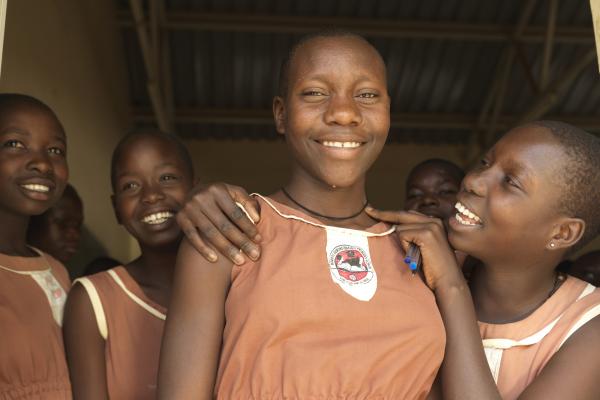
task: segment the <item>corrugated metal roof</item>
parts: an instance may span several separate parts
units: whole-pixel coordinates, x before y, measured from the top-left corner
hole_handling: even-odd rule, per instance
[[[277,137],[268,117],[280,62],[288,48],[301,34],[295,33],[229,29],[192,28],[188,25],[171,24],[164,30],[168,36],[176,131],[186,138],[237,138],[270,139]],[[438,37],[388,37],[366,36],[382,54],[388,66],[389,88],[392,99],[392,114],[415,119],[415,123],[398,123],[392,129],[390,140],[406,142],[457,143],[466,141],[477,119],[497,73],[497,68],[508,41],[468,38],[462,39]],[[334,17],[367,20],[396,21],[400,24],[437,23],[441,25],[451,22],[492,29],[504,34],[510,33],[520,17],[525,0],[415,0],[407,1],[385,0],[304,0],[300,1],[264,0],[166,0],[167,21],[172,14],[193,20],[194,13],[229,15],[297,17]],[[542,63],[543,41],[524,41],[512,67],[501,115],[501,125],[509,125],[542,94],[531,85],[523,63],[531,67],[530,73],[538,83]],[[557,40],[553,47],[549,81],[556,79],[593,46],[592,23],[588,0],[559,1],[557,25],[567,37],[571,27],[590,33],[589,40]],[[597,65],[593,61],[578,77],[549,113],[596,129],[600,127],[600,82]],[[152,110],[146,86],[146,75],[135,30],[132,26],[128,0],[118,0],[129,72],[132,109],[140,123],[148,123]],[[549,1],[537,1],[528,25],[544,32]],[[212,111],[225,114],[221,122],[193,116]],[[438,118],[453,122],[446,127],[426,121]],[[227,120],[227,110],[236,110],[231,117],[235,122]]]

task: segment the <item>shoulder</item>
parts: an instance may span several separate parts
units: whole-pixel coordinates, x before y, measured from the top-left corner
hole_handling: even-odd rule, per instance
[[[99,295],[95,284],[86,277],[76,280],[69,294],[65,308],[65,319],[64,324],[65,330],[72,330],[72,329],[85,331],[92,330],[99,333],[103,339],[107,339],[107,329],[106,318],[102,301]]]

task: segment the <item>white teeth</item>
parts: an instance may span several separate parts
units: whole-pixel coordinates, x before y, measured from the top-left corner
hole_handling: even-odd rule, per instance
[[[479,216],[478,216],[466,207],[461,203],[457,202],[455,206],[455,208],[460,212],[456,214],[456,219],[463,224],[472,225],[480,224],[481,220]],[[460,216],[460,214],[474,221],[476,222],[474,223],[468,221]]]
[[[150,214],[146,216],[142,219],[142,222],[153,225],[163,223],[174,216],[175,214],[172,212],[168,211],[165,211],[161,212]]]
[[[20,186],[28,190],[38,192],[45,193],[49,192],[50,188],[48,186],[39,184],[25,184]]]
[[[323,141],[322,144],[327,147],[346,148],[355,148],[359,147],[363,144],[359,142],[347,142],[327,141]]]
[[[460,213],[456,213],[455,216],[456,219],[460,224],[465,225],[473,226],[478,224],[467,220],[462,217]]]

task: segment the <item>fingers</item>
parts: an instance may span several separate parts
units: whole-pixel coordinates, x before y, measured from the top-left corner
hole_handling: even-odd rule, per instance
[[[192,223],[184,214],[177,214],[177,221],[183,232],[187,238],[197,251],[202,254],[205,259],[211,262],[216,262],[218,258],[216,252],[208,245],[203,241],[194,225]]]
[[[254,238],[258,237],[258,232],[253,224],[236,204],[230,193],[227,185],[218,183],[207,186],[198,186],[194,188],[186,203],[178,213],[177,220],[185,234],[189,239],[191,244],[210,261],[216,261],[219,253],[226,256],[237,265],[243,264],[246,260],[240,249],[248,255],[251,259],[256,260],[260,255],[258,246],[244,233],[237,228],[236,224],[240,224],[243,230],[247,231]],[[242,188],[231,187],[238,198],[254,207],[254,212],[258,215],[257,207],[253,205],[252,200]]]
[[[249,238],[242,234],[228,218],[222,209],[215,202],[207,202],[202,209],[188,210],[188,214],[193,216],[192,220],[203,239],[209,243],[220,253],[226,256],[237,265],[243,264],[246,260],[239,248],[246,242],[251,242]]]
[[[218,204],[232,222],[247,236],[257,242],[261,239],[255,224],[259,221],[260,218],[258,202],[253,198],[249,196],[243,188],[227,185],[229,197],[220,196],[215,198]],[[242,209],[237,205],[239,204],[244,208]]]
[[[252,220],[255,224],[259,222],[260,218],[260,206],[257,200],[253,197],[249,196],[245,189],[237,186],[231,185],[226,185],[229,193],[232,198],[235,202],[240,203],[244,208]],[[248,233],[244,228],[240,226],[244,232]],[[253,238],[257,235],[252,235]]]

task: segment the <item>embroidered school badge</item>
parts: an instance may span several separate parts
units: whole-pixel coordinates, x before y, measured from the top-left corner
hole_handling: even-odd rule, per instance
[[[370,259],[368,243],[368,238],[358,233],[346,232],[327,228],[327,258],[333,282],[340,286],[346,293],[359,300],[364,301],[369,301],[373,296],[377,289],[377,275]]]

